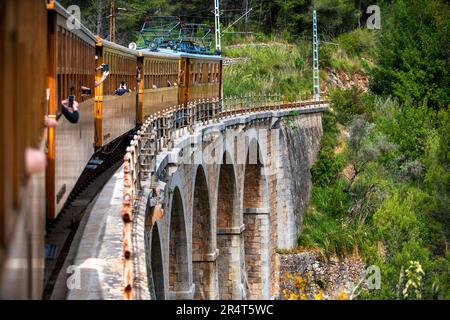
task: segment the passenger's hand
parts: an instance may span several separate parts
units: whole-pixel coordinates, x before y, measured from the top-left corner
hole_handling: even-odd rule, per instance
[[[25,169],[26,171],[29,175],[44,171],[45,170],[46,162],[46,158],[45,154],[41,151],[37,149],[31,148],[27,148],[25,151]]]
[[[44,122],[46,127],[49,128],[53,128],[57,126],[58,124],[55,118],[52,118],[48,116],[45,116]]]
[[[106,77],[107,79],[110,74],[110,71],[107,71],[103,73],[102,78],[103,81],[106,80]]]
[[[81,90],[82,92],[84,91],[90,91],[92,92],[90,88],[85,86],[81,86]],[[89,97],[92,95],[88,94],[84,94],[82,93],[81,96],[84,97]]]

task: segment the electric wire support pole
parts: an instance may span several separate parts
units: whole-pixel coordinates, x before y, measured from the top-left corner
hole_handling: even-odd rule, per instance
[[[318,36],[317,23],[317,14],[315,9],[313,12],[313,84],[314,96],[314,100],[320,100],[320,89],[319,80],[320,76],[319,71],[319,52],[318,54],[319,48]]]
[[[110,17],[109,15],[110,21],[109,29],[110,35],[110,42],[115,42],[116,24],[116,9],[115,2],[116,1],[112,0],[110,2]]]
[[[215,6],[215,11],[214,9],[215,17],[215,38],[216,48],[216,52],[219,56],[221,53],[221,43],[220,24],[220,9],[219,0],[214,0]]]

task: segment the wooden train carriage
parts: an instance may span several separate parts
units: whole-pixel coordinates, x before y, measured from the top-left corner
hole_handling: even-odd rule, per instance
[[[103,64],[109,64],[110,76],[106,81],[95,90],[95,124],[96,128],[95,143],[97,148],[102,147],[136,127],[136,104],[138,91],[137,70],[137,52],[102,39],[98,38],[96,52],[97,58],[97,67]],[[121,96],[115,95],[115,91],[119,88],[122,81],[126,82],[127,88],[132,91]],[[98,70],[97,79],[100,80],[102,72]]]
[[[142,123],[142,119],[144,119],[152,114],[157,112],[165,108],[175,106],[179,104],[179,76],[180,60],[178,55],[171,55],[173,54],[145,51],[140,51],[139,65],[143,70],[141,89],[141,95],[139,99],[139,106],[138,123]]]
[[[49,12],[48,32],[49,52],[49,69],[48,74],[50,93],[49,114],[58,116],[58,125],[56,129],[49,130],[48,145],[47,188],[47,210],[49,219],[54,219],[61,210],[76,182],[94,152],[94,97],[81,97],[81,86],[90,87],[93,91],[95,76],[95,53],[96,37],[81,25],[77,28],[68,28],[68,12],[56,2],[50,1],[48,6]],[[75,98],[79,103],[79,120],[77,124],[70,123],[61,113],[61,102],[69,96],[72,84],[75,90]]]
[[[145,50],[140,52],[141,57],[139,60],[144,72],[142,87],[143,96],[139,100],[143,104],[139,107],[138,115],[139,123],[148,116],[157,112],[165,108],[205,99],[210,99],[221,97],[222,79],[222,58],[218,56],[197,55],[184,53],[174,52],[170,50],[162,50],[159,52],[153,52]]]
[[[180,103],[184,104],[184,103],[221,97],[222,79],[222,58],[218,56],[195,55],[191,54],[181,54],[181,68],[180,72],[183,76],[180,85]]]
[[[0,79],[0,155],[0,299],[40,299],[42,292],[44,261],[45,199],[45,172],[30,174],[26,172],[25,155],[27,148],[40,149],[43,155],[45,142],[44,120],[46,101],[47,15],[45,0],[1,0],[0,6]]]

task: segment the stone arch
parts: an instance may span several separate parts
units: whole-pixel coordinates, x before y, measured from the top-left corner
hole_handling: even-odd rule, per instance
[[[215,255],[215,249],[213,244],[212,225],[210,201],[207,179],[204,170],[202,166],[198,166],[195,174],[193,191],[192,237],[192,261],[193,279],[195,286],[194,299],[209,300],[214,298],[215,287],[214,283],[215,267],[214,269]]]
[[[244,170],[243,193],[243,206],[244,210],[247,208],[265,208],[268,204],[268,187],[264,160],[259,143],[256,139],[252,139],[246,151],[246,158]]]
[[[244,176],[242,196],[243,198],[243,221],[245,226],[244,235],[244,248],[245,272],[247,296],[250,299],[270,299],[270,284],[269,280],[270,276],[270,210],[268,206],[268,183],[263,158],[258,141],[254,138],[250,143],[246,153],[246,163],[244,169]]]
[[[229,153],[225,152],[223,155],[222,162],[219,166],[218,176],[217,199],[217,217],[216,221],[218,258],[217,256],[219,298],[224,300],[231,299],[240,299],[240,293],[240,233],[237,190],[237,184],[234,165]]]
[[[178,187],[175,187],[172,194],[172,199],[170,209],[169,249],[169,290],[172,298],[176,298],[189,291],[190,290],[189,279],[189,265],[188,254],[187,233],[185,219],[185,212],[181,193]]]
[[[150,251],[151,279],[152,277],[151,286],[151,294],[153,299],[158,300],[165,300],[166,298],[164,282],[164,277],[163,256],[162,252],[161,239],[157,222],[155,222],[152,228],[151,233],[151,247]]]
[[[228,153],[224,153],[223,159],[219,167],[218,191],[217,204],[217,228],[232,228],[237,226],[238,222],[238,214],[237,209],[238,205],[237,192],[237,184],[234,164],[230,162],[231,157]]]

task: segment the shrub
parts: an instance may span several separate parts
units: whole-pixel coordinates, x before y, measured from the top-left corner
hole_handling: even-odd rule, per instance
[[[337,115],[337,120],[345,125],[349,124],[355,115],[363,115],[368,116],[370,109],[370,104],[365,100],[363,92],[357,87],[353,87],[347,90],[341,89],[336,89],[331,91],[330,94],[331,107],[335,110]]]
[[[392,142],[399,146],[399,151],[401,155],[404,155],[404,161],[408,160],[412,161],[421,158],[424,154],[428,136],[432,133],[436,126],[436,112],[429,108],[425,107],[413,107],[408,105],[401,107],[393,105],[390,113],[389,111],[385,116],[377,116],[376,122],[378,129],[386,134]]]
[[[423,221],[418,217],[414,211],[412,202],[414,197],[410,196],[406,199],[402,200],[398,193],[393,195],[393,196],[385,200],[383,204],[375,213],[373,217],[373,224],[378,237],[385,243],[391,252],[400,251],[404,244],[413,238],[421,244],[421,233],[424,228]]]
[[[345,51],[349,54],[358,56],[372,54],[375,47],[375,38],[373,32],[365,29],[356,29],[348,33],[340,35],[336,40]]]
[[[336,120],[335,116],[332,112],[328,111],[324,113],[322,118],[324,134],[322,138],[319,152],[315,164],[312,166],[311,171],[313,183],[318,186],[325,186],[333,184],[337,181],[340,172],[345,164],[345,159],[343,155],[335,155],[335,148],[338,143],[338,139],[339,131],[336,126]]]

